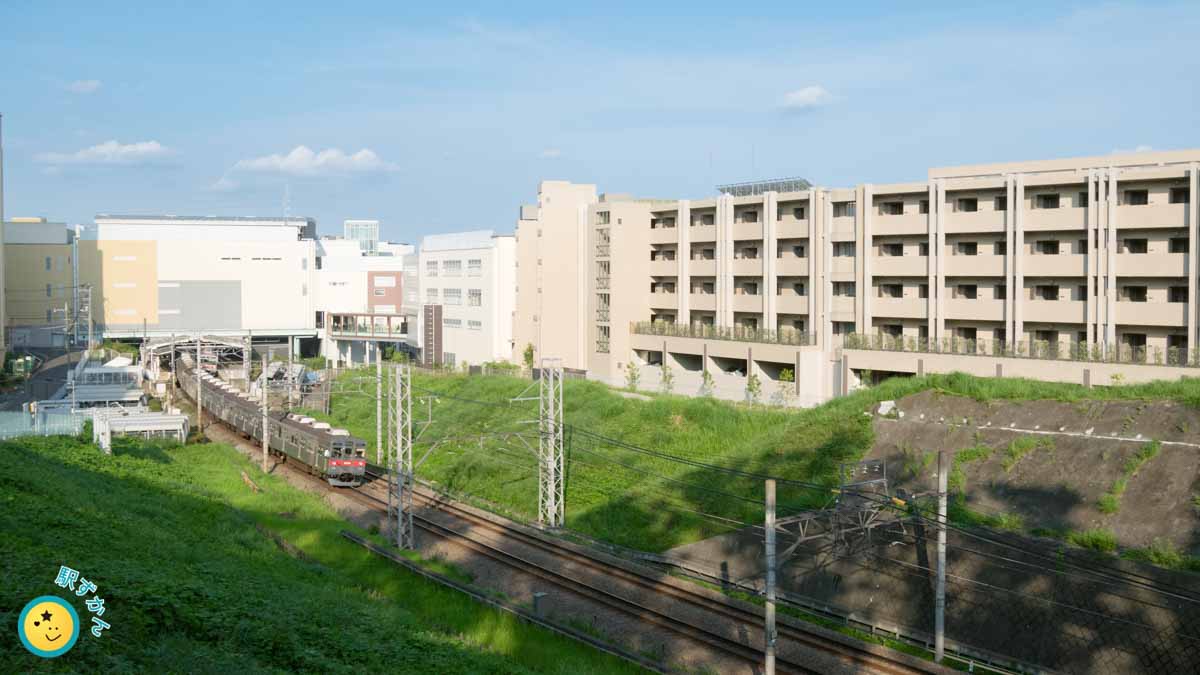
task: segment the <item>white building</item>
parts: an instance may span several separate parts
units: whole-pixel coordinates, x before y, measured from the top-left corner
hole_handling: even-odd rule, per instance
[[[478,364],[491,361],[510,361],[513,353],[513,317],[516,301],[516,241],[514,235],[496,235],[490,229],[424,237],[421,245],[418,270],[421,301],[423,305],[442,305],[442,360],[449,364]],[[418,345],[425,349],[424,315],[419,318]]]
[[[357,242],[362,252],[368,255],[374,255],[378,251],[380,224],[379,220],[345,220],[343,224],[343,234],[345,239]]]
[[[390,329],[386,340],[375,336],[348,335],[342,328],[351,316],[353,325],[375,322],[374,317],[385,316],[390,317],[405,316],[407,324],[415,327],[415,308],[405,306],[405,291],[415,297],[415,289],[406,289],[406,277],[414,277],[416,264],[415,249],[412,245],[379,242],[376,254],[367,254],[355,240],[324,238],[317,242],[318,270],[316,275],[317,305],[322,315],[318,320],[318,327],[323,330],[322,354],[331,359],[352,362],[366,362],[374,355],[373,344],[399,342],[411,344],[406,333],[403,339],[392,340]]]

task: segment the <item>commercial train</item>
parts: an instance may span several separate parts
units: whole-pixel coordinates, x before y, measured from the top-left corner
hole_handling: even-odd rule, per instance
[[[346,430],[333,428],[328,424],[300,415],[275,411],[268,413],[270,436],[270,451],[299,462],[307,467],[309,471],[324,477],[332,486],[357,487],[363,482],[366,469],[366,441],[350,435]],[[262,436],[263,416],[259,401],[202,370],[200,377],[203,389],[202,405],[204,415],[217,418],[248,437],[261,442]],[[189,397],[195,402],[197,381],[194,369],[180,364],[179,383]]]

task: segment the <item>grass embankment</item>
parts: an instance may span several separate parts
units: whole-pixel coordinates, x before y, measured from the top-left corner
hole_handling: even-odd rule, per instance
[[[1127,459],[1122,469],[1122,475],[1114,481],[1109,490],[1099,499],[1098,508],[1103,514],[1115,514],[1120,508],[1121,498],[1126,490],[1130,481],[1146,463],[1158,455],[1161,449],[1160,441],[1150,441],[1139,448],[1135,454]]]
[[[91,621],[82,600],[53,584],[60,565],[72,567],[97,584],[111,628],[98,639],[85,632],[71,652],[49,663],[28,653],[12,635],[0,647],[0,672],[50,671],[245,672],[556,672],[633,672],[627,664],[493,610],[383,560],[338,536],[348,525],[316,496],[292,488],[281,478],[263,475],[234,449],[217,444],[162,448],[122,443],[111,457],[71,438],[36,438],[0,444],[0,461],[19,470],[0,473],[0,624],[12,627],[26,601],[45,593],[73,600],[82,621]],[[254,494],[240,479],[244,469],[264,490]],[[272,541],[271,533],[291,544],[299,553],[287,554]]]
[[[649,395],[650,400],[633,399],[596,382],[567,380],[564,395],[565,419],[570,425],[646,448],[704,463],[815,483],[827,489],[817,490],[780,485],[780,514],[827,504],[838,481],[838,463],[859,460],[874,442],[870,418],[862,414],[877,402],[931,389],[983,400],[1173,399],[1200,407],[1200,380],[1096,388],[1014,379],[980,378],[954,374],[893,379],[809,410],[789,410],[670,395]],[[703,514],[743,523],[761,523],[762,482],[642,454],[568,432],[567,526],[586,535],[653,552],[730,531],[735,525]],[[537,426],[518,422],[537,419],[537,401],[505,403],[520,393],[537,397],[536,384],[518,378],[416,375],[413,408],[419,442],[415,455],[420,461],[434,441],[442,441],[417,468],[418,475],[454,490],[488,500],[518,517],[536,517],[537,489],[534,452],[536,439],[498,438],[501,432],[535,432]],[[375,411],[371,370],[343,374],[347,384],[333,399],[331,421],[370,441],[374,457]],[[1010,448],[1006,460],[1012,466],[1036,446]],[[459,398],[493,402],[487,406],[464,402]],[[421,399],[432,392],[444,394],[432,401]],[[431,408],[433,422],[423,424]]]

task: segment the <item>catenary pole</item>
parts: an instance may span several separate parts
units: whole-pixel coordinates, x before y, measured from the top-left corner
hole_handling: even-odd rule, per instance
[[[776,655],[775,651],[777,638],[776,621],[776,535],[775,527],[776,517],[776,481],[768,478],[765,482],[765,539],[766,571],[766,595],[764,625],[765,652],[764,671],[765,675],[774,675]]]
[[[261,409],[263,430],[262,435],[262,469],[264,472],[268,471],[269,461],[269,452],[270,436],[269,417],[268,380],[265,375],[267,371],[268,363],[268,355],[263,355],[263,375],[260,387]]]
[[[941,663],[944,656],[946,554],[947,542],[946,526],[948,499],[948,469],[944,450],[938,452],[938,495],[937,566],[935,596],[935,661]]]
[[[197,414],[197,428],[200,434],[203,435],[202,378],[201,377],[202,370],[201,355],[201,337],[198,333],[196,336],[196,392]]]

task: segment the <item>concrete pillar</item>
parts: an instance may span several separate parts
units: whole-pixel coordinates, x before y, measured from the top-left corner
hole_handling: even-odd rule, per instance
[[[818,272],[823,269],[823,258],[819,226],[820,220],[815,190],[809,189],[807,193],[808,197],[806,212],[808,223],[808,238],[806,243],[808,267],[807,287],[808,301],[807,330],[816,336],[819,342],[824,334],[822,313],[823,309],[823,288],[818,285],[819,277]],[[823,346],[829,342],[821,342]]]
[[[733,233],[733,198],[728,195],[722,195],[717,198],[716,211],[716,249],[718,276],[716,281],[717,301],[717,312],[715,324],[723,326],[733,326],[733,252],[734,248]]]
[[[1090,170],[1087,179],[1087,209],[1085,227],[1087,235],[1086,243],[1085,274],[1087,287],[1086,300],[1086,322],[1087,344],[1090,351],[1097,338],[1098,308],[1097,288],[1099,280],[1097,274],[1097,228],[1096,178],[1094,170]]]
[[[1190,363],[1190,355],[1196,348],[1197,330],[1200,319],[1197,315],[1197,277],[1200,270],[1197,233],[1198,221],[1200,217],[1200,164],[1192,163],[1189,168],[1189,200],[1186,220],[1189,241],[1188,266],[1188,282],[1187,337],[1188,358]]]
[[[1111,345],[1117,345],[1117,336],[1116,329],[1117,323],[1116,308],[1117,284],[1116,271],[1116,255],[1118,246],[1117,229],[1117,196],[1118,192],[1117,177],[1117,169],[1110,167],[1108,171],[1108,183],[1106,197],[1107,227],[1108,231],[1107,244],[1108,276],[1106,304],[1107,308],[1107,320],[1105,341]]]
[[[1027,300],[1024,288],[1025,224],[1025,174],[1017,174],[1015,178],[1014,193],[1014,202],[1009,205],[1014,212],[1013,270],[1014,304],[1013,334],[1010,338],[1015,345],[1024,339],[1024,308]]]
[[[678,309],[676,317],[676,324],[690,325],[690,295],[691,291],[690,276],[690,228],[691,224],[690,211],[690,202],[682,199],[678,204],[676,225],[678,234],[677,243],[677,252],[678,270],[677,287]]]
[[[927,247],[928,251],[927,262],[927,334],[930,341],[937,341],[937,299],[939,295],[937,284],[937,269],[939,254],[936,248],[937,236],[937,222],[936,218],[938,193],[935,180],[928,183],[927,204]]]
[[[872,311],[871,304],[873,296],[872,269],[873,232],[872,228],[873,206],[873,185],[866,184],[857,189],[858,205],[857,209],[859,232],[859,265],[860,275],[859,287],[860,325],[859,333],[869,335],[872,331]]]
[[[822,343],[826,350],[831,350],[833,346],[832,329],[832,232],[832,202],[827,191],[820,191],[819,195],[821,219],[820,229],[821,235],[821,282],[822,309],[821,322],[824,335]]]
[[[762,266],[764,295],[763,300],[763,320],[764,328],[775,331],[778,327],[777,312],[777,245],[778,201],[776,192],[769,191],[763,194],[762,208],[763,216],[760,220],[762,225],[763,257]]]
[[[935,283],[936,289],[936,302],[935,339],[939,341],[946,336],[945,326],[946,308],[945,298],[946,294],[945,253],[945,226],[946,196],[944,179],[936,179],[936,202],[931,202],[930,207],[931,211],[936,207],[935,221],[936,225],[935,245],[931,247],[931,255],[935,256],[937,274]],[[932,296],[935,290],[932,286],[930,290]]]
[[[1006,342],[1010,345],[1014,345],[1017,338],[1015,324],[1015,305],[1022,300],[1019,296],[1020,291],[1015,283],[1015,254],[1014,247],[1016,246],[1015,217],[1016,212],[1020,207],[1015,198],[1016,193],[1014,176],[1008,173],[1005,177],[1006,200],[1007,204],[1005,215],[1005,238],[1006,242],[1005,255],[1005,274],[1006,296],[1004,307]]]

